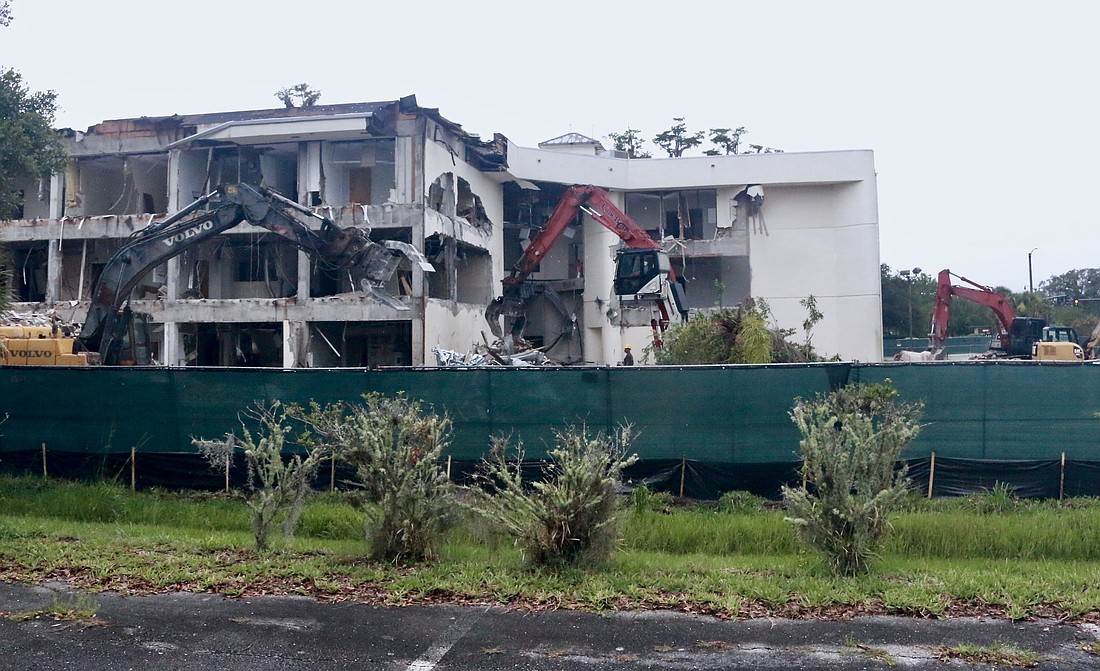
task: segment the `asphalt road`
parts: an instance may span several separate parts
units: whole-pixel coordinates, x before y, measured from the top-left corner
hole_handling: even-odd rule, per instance
[[[327,604],[304,598],[271,597],[230,599],[201,593],[136,597],[72,592],[62,585],[33,586],[0,584],[0,645],[0,670],[196,670],[259,671],[268,669],[438,671],[457,669],[518,670],[758,669],[792,671],[798,669],[985,669],[1006,667],[936,659],[934,651],[942,646],[1008,644],[1040,654],[1039,669],[1100,669],[1100,658],[1085,651],[1081,643],[1100,642],[1100,627],[1042,622],[1015,623],[995,620],[963,619],[937,621],[890,617],[862,617],[841,621],[801,621],[766,619],[733,622],[664,612],[589,614],[563,611],[533,614],[496,608],[434,607],[383,608],[351,603]],[[89,622],[40,617],[19,621],[11,616],[69,604],[96,613]]]

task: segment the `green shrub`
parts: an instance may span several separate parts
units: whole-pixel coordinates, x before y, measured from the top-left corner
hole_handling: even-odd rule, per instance
[[[643,484],[634,488],[631,494],[631,502],[633,506],[635,514],[643,514],[653,512],[659,512],[665,514],[671,513],[672,507],[672,495],[668,492],[662,491],[656,492],[651,490],[647,485]]]
[[[758,512],[762,510],[764,506],[765,499],[752,494],[746,491],[733,490],[725,492],[720,496],[717,506],[718,511],[724,513],[749,513]]]
[[[453,502],[452,491],[445,471],[439,464],[442,451],[449,442],[451,423],[447,417],[425,411],[419,402],[400,395],[393,397],[372,393],[364,396],[361,404],[335,404],[322,408],[314,403],[301,417],[313,428],[305,440],[329,445],[343,459],[354,465],[366,502],[366,530],[372,558],[397,562],[411,562],[432,558],[436,539],[444,528]]]
[[[324,445],[311,446],[305,450],[288,454],[287,436],[292,429],[288,409],[276,400],[270,405],[258,404],[245,414],[260,424],[256,439],[242,421],[242,438],[231,434],[220,442],[196,438],[191,441],[212,465],[221,466],[239,446],[243,450],[247,467],[249,493],[247,503],[251,513],[251,527],[258,549],[263,550],[269,547],[271,534],[277,524],[282,520],[285,535],[293,535],[313,477],[321,463],[331,455]]]
[[[963,500],[963,505],[968,509],[976,513],[984,515],[995,514],[1002,514],[1013,511],[1020,507],[1021,502],[1017,497],[1013,488],[1008,483],[997,481],[991,489],[986,489],[980,492],[966,496]]]
[[[543,467],[542,478],[528,485],[522,478],[523,445],[519,443],[509,451],[509,441],[503,437],[493,438],[490,458],[483,461],[476,477],[479,487],[469,489],[471,496],[465,505],[501,527],[517,540],[527,560],[535,564],[551,566],[602,562],[608,558],[619,536],[618,492],[622,485],[621,471],[636,460],[636,456],[625,456],[633,433],[625,426],[611,436],[600,433],[590,437],[585,426],[569,428],[556,433],[556,446],[549,451],[550,461]]]
[[[836,573],[847,576],[863,573],[889,527],[889,514],[905,499],[908,481],[903,470],[895,469],[903,451],[919,432],[918,418],[920,406],[896,401],[897,392],[886,384],[851,385],[810,401],[798,400],[790,415],[803,436],[800,444],[805,486],[798,488],[783,487],[783,497],[788,507],[788,518],[802,539],[821,552]]]

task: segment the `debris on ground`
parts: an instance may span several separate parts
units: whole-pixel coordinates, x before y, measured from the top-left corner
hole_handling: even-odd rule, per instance
[[[437,346],[432,349],[438,367],[475,367],[498,366],[523,367],[538,366],[555,366],[566,365],[565,363],[547,356],[542,348],[535,347],[528,341],[522,339],[512,343],[509,349],[501,340],[474,346],[471,351],[463,352],[447,350]],[[507,354],[508,349],[513,350]]]
[[[15,327],[42,327],[55,329],[60,336],[71,337],[79,331],[79,325],[61,318],[53,309],[45,312],[24,313],[11,311],[0,311],[0,326]]]
[[[908,362],[915,361],[933,361],[934,357],[932,351],[921,351],[921,352],[906,350],[902,350],[893,355],[893,361],[904,361]]]

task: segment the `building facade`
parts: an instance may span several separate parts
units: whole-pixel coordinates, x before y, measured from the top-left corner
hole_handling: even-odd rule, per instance
[[[109,258],[133,235],[226,183],[257,180],[341,226],[367,227],[373,241],[402,241],[422,250],[434,271],[404,261],[385,287],[406,309],[380,303],[361,293],[347,274],[327,268],[280,236],[247,223],[183,252],[147,275],[129,297],[133,310],[148,316],[151,354],[163,365],[268,366],[299,367],[435,365],[434,349],[466,352],[494,338],[483,312],[513,265],[570,184],[594,184],[609,192],[614,202],[665,247],[686,287],[688,306],[696,310],[735,305],[748,296],[766,299],[778,326],[799,330],[807,312],[800,302],[812,294],[825,318],[813,329],[813,344],[820,353],[865,361],[881,360],[881,320],[876,186],[872,152],[853,151],[627,160],[592,139],[572,133],[526,149],[499,135],[484,141],[410,97],[397,101],[105,121],[83,132],[63,131],[70,163],[50,179],[19,182],[24,202],[11,220],[0,223],[0,241],[12,250],[17,311],[55,310],[63,319],[82,322],[97,276]],[[611,287],[618,237],[584,215],[556,242],[531,278],[553,287],[558,300],[536,300],[530,307],[525,337],[561,363],[616,363],[629,343],[638,357],[652,337],[648,327],[626,327]]]

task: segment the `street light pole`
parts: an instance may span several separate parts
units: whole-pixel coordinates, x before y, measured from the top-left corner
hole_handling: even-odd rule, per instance
[[[913,276],[919,275],[921,271],[920,267],[915,267],[911,270],[907,269],[898,271],[899,275],[906,278],[907,282],[908,304],[908,337],[913,339],[913,308],[912,285],[912,280]]]
[[[1032,269],[1032,253],[1039,248],[1034,248],[1028,252],[1029,283],[1029,292],[1034,292],[1033,276]]]

